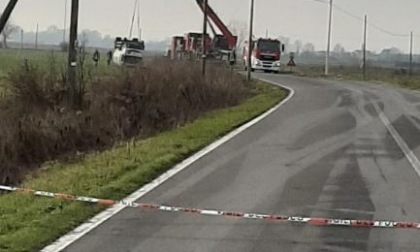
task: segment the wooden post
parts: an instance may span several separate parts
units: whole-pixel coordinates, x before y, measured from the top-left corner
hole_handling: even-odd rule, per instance
[[[78,22],[79,4],[79,0],[72,0],[71,7],[70,35],[69,43],[68,60],[68,79],[67,88],[69,101],[75,106],[76,77],[77,63],[77,44]]]

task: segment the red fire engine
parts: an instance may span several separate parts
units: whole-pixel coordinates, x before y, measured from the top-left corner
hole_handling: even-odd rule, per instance
[[[280,71],[280,66],[281,53],[284,52],[284,45],[280,41],[276,39],[265,38],[261,38],[256,40],[252,41],[251,63],[251,71],[258,70],[262,70],[266,72],[272,72],[276,73]],[[248,51],[249,45],[248,41],[244,42],[243,54],[244,66],[246,70],[248,67]]]

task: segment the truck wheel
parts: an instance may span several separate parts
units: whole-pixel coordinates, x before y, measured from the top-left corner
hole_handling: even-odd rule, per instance
[[[253,68],[251,68],[251,72],[255,72],[255,69]]]

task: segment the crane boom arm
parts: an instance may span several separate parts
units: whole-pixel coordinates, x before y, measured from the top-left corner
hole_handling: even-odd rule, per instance
[[[2,32],[5,26],[9,19],[12,12],[18,1],[19,0],[10,0],[3,13],[0,18],[0,33]]]
[[[207,14],[209,19],[216,25],[218,29],[222,32],[223,36],[227,38],[229,45],[230,48],[236,47],[237,41],[237,37],[233,35],[231,31],[228,28],[218,16],[212,8],[208,5],[207,8]],[[203,0],[196,0],[196,1],[200,8],[203,12],[204,13],[205,8]]]

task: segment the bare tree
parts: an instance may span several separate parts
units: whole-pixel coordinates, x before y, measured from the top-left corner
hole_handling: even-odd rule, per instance
[[[12,35],[16,33],[20,30],[19,26],[15,25],[10,21],[8,21],[5,26],[1,34],[2,40],[2,45],[6,48],[8,48],[7,41]],[[0,15],[1,17],[1,13]]]
[[[233,34],[234,35],[238,37],[237,50],[237,51],[241,48],[243,43],[247,36],[248,30],[248,26],[246,22],[237,20],[231,20],[228,26],[230,30]]]
[[[341,55],[345,53],[345,48],[339,43],[337,43],[334,48],[333,51],[336,55]]]
[[[296,40],[294,43],[295,51],[296,55],[299,55],[302,49],[303,43],[301,40]]]
[[[315,48],[314,44],[310,43],[306,43],[303,47],[303,52],[308,53],[313,53],[315,52]]]

